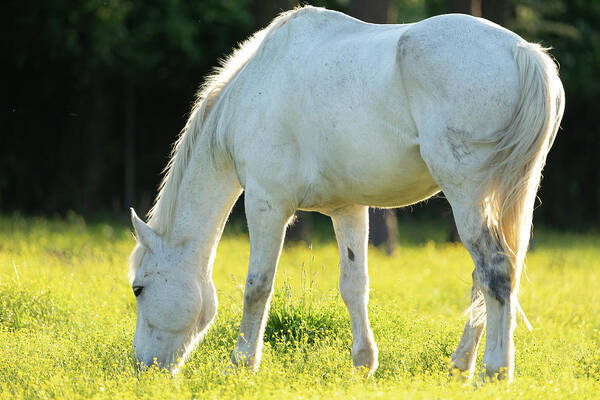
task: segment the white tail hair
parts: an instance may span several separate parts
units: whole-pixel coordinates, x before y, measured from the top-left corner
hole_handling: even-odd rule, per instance
[[[501,246],[510,263],[511,290],[517,288],[531,233],[531,223],[535,199],[546,157],[555,138],[564,110],[564,90],[558,75],[557,66],[544,48],[539,45],[521,41],[515,44],[513,52],[519,75],[520,96],[517,108],[512,120],[507,128],[495,134],[491,141],[495,147],[492,156],[486,161],[485,170],[490,171],[483,184],[480,199],[483,203],[489,229]]]

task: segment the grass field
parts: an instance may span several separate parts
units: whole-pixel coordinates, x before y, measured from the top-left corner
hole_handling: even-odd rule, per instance
[[[348,316],[337,290],[338,256],[334,242],[318,241],[311,249],[301,244],[286,248],[280,262],[261,368],[256,375],[240,369],[225,375],[241,315],[242,293],[249,252],[247,237],[239,233],[227,232],[219,247],[214,276],[219,295],[219,312],[216,322],[179,375],[174,377],[154,369],[137,373],[130,355],[136,315],[134,298],[127,277],[126,259],[134,243],[128,228],[117,224],[86,224],[80,217],[72,216],[64,221],[0,216],[0,398],[200,398],[241,398],[245,399],[318,398],[499,399],[600,398],[600,236],[536,232],[536,250],[528,256],[528,268],[521,285],[521,303],[535,329],[529,333],[520,320],[516,333],[516,370],[514,384],[465,384],[447,377],[446,364],[462,331],[470,290],[471,260],[462,246],[418,239],[428,235],[401,227],[403,240],[394,258],[371,249],[370,255],[371,297],[370,308],[371,322],[380,351],[380,368],[372,378],[364,378],[354,372],[350,355],[351,335]],[[430,228],[433,239],[437,230]]]

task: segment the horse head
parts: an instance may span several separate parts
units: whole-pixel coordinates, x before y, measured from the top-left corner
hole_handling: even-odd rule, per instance
[[[213,319],[216,312],[216,292],[211,279],[197,275],[197,267],[198,261],[192,248],[188,242],[178,243],[170,243],[154,231],[136,215],[132,208],[131,217],[137,240],[137,244],[130,257],[132,276],[132,287],[137,303],[137,321],[133,344],[134,352],[138,362],[145,367],[154,365],[173,371],[185,359],[189,349],[193,348]]]

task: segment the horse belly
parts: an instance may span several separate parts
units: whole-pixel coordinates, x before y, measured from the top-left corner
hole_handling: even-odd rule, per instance
[[[374,140],[370,146],[350,152],[346,152],[338,146],[329,153],[327,162],[323,163],[315,174],[316,178],[308,185],[310,189],[302,201],[302,208],[315,209],[326,207],[334,208],[346,204],[359,204],[378,207],[399,207],[415,203],[431,196],[439,191],[439,187],[430,174],[419,153],[418,146],[401,150],[387,143]]]

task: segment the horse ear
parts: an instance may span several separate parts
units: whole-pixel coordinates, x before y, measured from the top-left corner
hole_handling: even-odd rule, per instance
[[[160,241],[160,237],[144,222],[138,217],[134,209],[130,207],[131,215],[131,220],[135,231],[135,235],[139,243],[148,248],[156,248]]]

